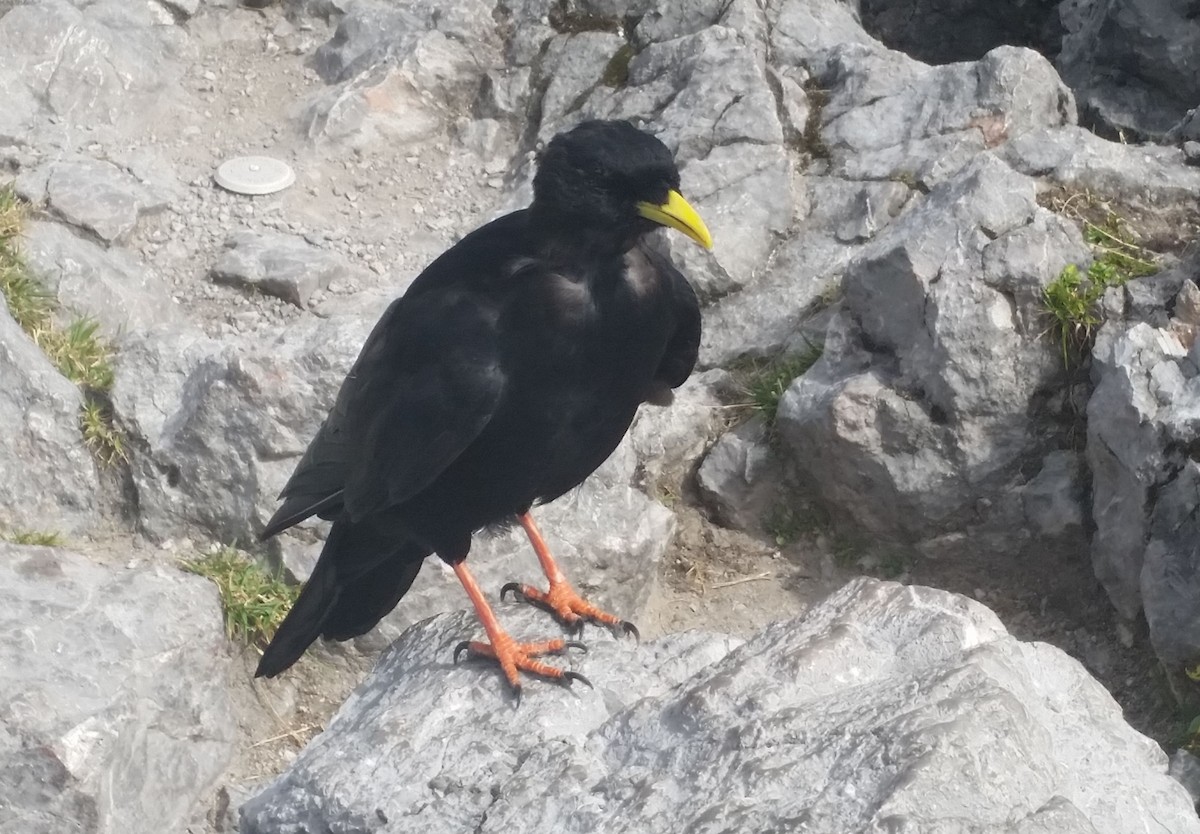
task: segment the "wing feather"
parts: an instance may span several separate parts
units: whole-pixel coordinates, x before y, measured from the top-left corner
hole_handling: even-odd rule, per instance
[[[409,294],[392,303],[366,341],[331,410],[281,494],[284,502],[261,533],[264,539],[317,513],[329,517],[345,511],[353,521],[403,502],[430,484],[479,435],[493,414],[504,386],[496,342],[495,315],[484,299],[464,288]]]

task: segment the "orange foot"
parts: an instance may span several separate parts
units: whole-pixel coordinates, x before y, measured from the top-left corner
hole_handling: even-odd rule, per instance
[[[490,658],[498,662],[519,702],[521,693],[519,670],[556,680],[568,688],[576,679],[590,688],[594,688],[591,682],[582,674],[558,668],[539,661],[535,657],[551,654],[561,654],[572,648],[587,652],[583,643],[556,639],[533,643],[517,643],[502,629],[493,638],[494,642],[463,641],[456,646],[454,653],[454,663],[458,663],[463,652],[473,656]]]
[[[501,590],[501,601],[509,590],[531,603],[551,612],[574,632],[580,632],[585,621],[591,621],[605,625],[616,634],[618,630],[639,640],[640,636],[634,625],[600,609],[581,598],[568,581],[554,559],[543,537],[529,513],[525,512],[517,516],[532,545],[549,584],[549,592],[543,592],[531,586],[515,583],[507,583]]]
[[[531,586],[513,582],[506,584],[501,590],[500,596],[502,601],[509,592],[552,613],[574,632],[580,632],[585,621],[592,621],[606,626],[615,632],[619,631],[640,640],[640,634],[634,625],[598,608],[584,599],[566,581],[552,582],[547,593]]]

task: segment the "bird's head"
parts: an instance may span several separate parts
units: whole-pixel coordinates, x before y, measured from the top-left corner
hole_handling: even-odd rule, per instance
[[[551,231],[557,237],[578,240],[580,244],[624,251],[633,245],[640,236],[662,225],[677,229],[706,248],[712,248],[712,238],[703,221],[679,192],[680,175],[666,146],[658,139],[622,121],[588,121],[553,138],[542,154],[534,181],[533,214],[539,227]]]

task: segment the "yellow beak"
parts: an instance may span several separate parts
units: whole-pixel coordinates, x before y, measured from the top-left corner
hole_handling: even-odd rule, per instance
[[[660,205],[644,202],[637,203],[637,208],[640,215],[652,221],[675,229],[683,233],[707,249],[712,249],[713,241],[709,230],[696,212],[678,191],[671,190],[665,203]]]

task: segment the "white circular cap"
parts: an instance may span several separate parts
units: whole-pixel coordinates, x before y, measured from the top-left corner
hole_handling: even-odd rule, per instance
[[[232,192],[249,195],[261,195],[274,193],[286,188],[294,183],[295,175],[291,167],[281,160],[264,156],[245,156],[229,160],[220,165],[215,176],[216,184]]]

